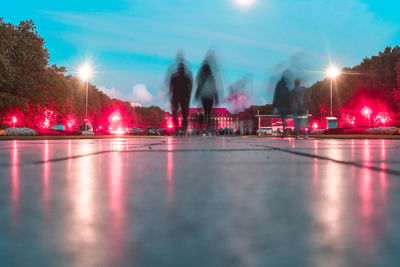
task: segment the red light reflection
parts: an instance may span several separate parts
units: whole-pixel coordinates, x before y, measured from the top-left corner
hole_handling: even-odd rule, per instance
[[[318,167],[319,161],[318,163],[318,158],[314,158],[314,164],[313,162],[314,172],[314,184],[315,186],[318,180]],[[318,155],[318,140],[314,140],[314,154],[317,155]]]
[[[70,180],[71,174],[72,157],[72,141],[70,140],[68,140],[68,153],[67,170],[67,180]]]
[[[381,143],[381,168],[384,170],[385,170],[387,166],[386,165],[385,160],[386,162],[386,144],[385,140],[382,140]],[[380,181],[383,193],[386,197],[387,185],[387,181],[386,172],[381,170],[380,175]]]
[[[167,156],[167,170],[166,174],[167,184],[167,203],[170,204],[172,203],[173,199],[174,188],[173,181],[173,177],[174,161],[173,157],[174,157],[172,150],[173,152],[173,140],[172,138],[168,138],[167,143],[167,151],[168,149]]]
[[[20,191],[19,180],[19,164],[18,145],[18,141],[14,139],[13,143],[12,156],[11,160],[12,168],[11,179],[12,177],[12,188],[11,197],[12,211],[14,220],[18,221],[19,201],[19,195]]]
[[[123,161],[124,163],[123,154],[119,151],[122,151],[124,147],[123,141],[120,139],[113,139],[111,142],[114,151],[110,155],[110,161],[114,163],[110,165],[109,172],[109,194],[110,192],[109,202],[111,213],[111,233],[113,245],[113,249],[115,249],[115,253],[121,253],[123,241],[122,240],[125,235],[124,231],[125,227],[125,217],[123,204],[124,202],[123,179],[124,175],[123,170]]]
[[[43,201],[47,203],[49,200],[49,147],[47,139],[45,142],[44,151],[44,155],[43,162],[44,160],[43,179]]]
[[[361,189],[362,207],[362,216],[365,218],[369,218],[371,215],[371,193],[372,195],[371,188],[371,170],[367,169],[368,168],[364,168],[362,169],[361,178],[361,186],[360,191]],[[365,139],[364,143],[363,152],[363,161],[366,166],[370,166],[370,152],[369,141]]]

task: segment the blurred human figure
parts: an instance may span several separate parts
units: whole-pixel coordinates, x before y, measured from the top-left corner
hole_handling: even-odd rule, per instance
[[[250,95],[249,88],[251,85],[251,79],[248,77],[243,77],[233,84],[228,87],[228,96],[223,99],[221,103],[227,105],[228,105],[230,111],[234,113],[237,113],[242,111],[255,103]]]
[[[289,108],[290,102],[290,92],[287,86],[286,78],[283,74],[281,78],[276,85],[274,95],[273,104],[273,108],[277,110],[281,117],[283,129],[283,133],[281,134],[285,135],[286,131],[286,119]]]
[[[219,101],[220,91],[221,87],[216,64],[216,59],[214,54],[211,50],[207,55],[200,68],[196,77],[196,81],[197,87],[195,95],[195,100],[200,101],[203,107],[204,113],[204,119],[206,127],[209,128],[211,125],[211,113],[214,106],[218,105]]]
[[[296,138],[299,138],[300,130],[301,125],[299,116],[303,116],[307,114],[308,96],[307,91],[305,87],[301,86],[301,82],[299,78],[294,81],[294,87],[291,91],[292,99],[291,103],[292,107],[292,111],[294,116],[294,122],[295,126]]]
[[[170,74],[169,81],[169,93],[171,104],[171,112],[172,110],[174,128],[177,132],[179,125],[177,115],[180,108],[182,112],[182,130],[185,134],[187,129],[188,123],[188,114],[191,95],[192,89],[193,80],[191,72],[185,65],[183,57],[181,54],[178,54],[177,59],[177,65],[175,73]]]

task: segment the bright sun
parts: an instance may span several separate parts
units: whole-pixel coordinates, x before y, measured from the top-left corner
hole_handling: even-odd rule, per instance
[[[255,0],[236,0],[237,3],[243,6],[247,6],[252,4],[254,1]]]

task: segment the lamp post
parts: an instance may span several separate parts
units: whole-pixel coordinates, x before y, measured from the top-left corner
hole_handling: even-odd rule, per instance
[[[86,80],[86,98],[85,117],[85,131],[87,127],[88,109],[88,81],[92,75],[92,71],[91,67],[87,64],[83,65],[79,68],[79,75],[85,82]]]
[[[370,108],[368,107],[364,107],[362,110],[363,115],[368,117],[369,124],[369,128],[371,126],[370,121],[371,114],[372,112]]]
[[[13,126],[14,129],[15,127],[15,125],[17,121],[17,119],[14,115],[12,118]]]
[[[336,66],[331,65],[326,71],[327,76],[330,78],[330,117],[333,117],[333,113],[332,108],[333,104],[333,80],[342,73],[341,72]]]

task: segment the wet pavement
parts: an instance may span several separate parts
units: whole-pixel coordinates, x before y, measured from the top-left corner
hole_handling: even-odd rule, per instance
[[[153,138],[85,140],[11,141],[0,142],[0,266],[400,266],[400,140],[311,140],[206,137],[208,138]]]

